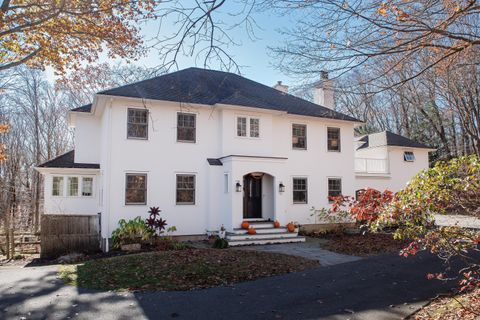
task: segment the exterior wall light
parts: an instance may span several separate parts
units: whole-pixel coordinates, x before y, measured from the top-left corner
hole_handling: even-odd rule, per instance
[[[279,188],[279,192],[282,193],[285,191],[285,185],[281,182],[280,181]]]
[[[235,186],[236,192],[241,192],[242,190],[242,186],[239,181],[237,181]]]

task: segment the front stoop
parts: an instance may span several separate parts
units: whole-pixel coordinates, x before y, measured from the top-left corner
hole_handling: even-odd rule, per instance
[[[273,222],[267,221],[253,221],[249,223],[258,232],[254,235],[249,235],[247,230],[239,228],[226,233],[226,239],[230,246],[257,245],[284,243],[288,243],[305,242],[305,237],[298,236],[298,229],[293,232],[288,232],[286,227],[274,228]]]

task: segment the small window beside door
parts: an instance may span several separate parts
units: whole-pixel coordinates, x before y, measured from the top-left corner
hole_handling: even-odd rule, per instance
[[[404,161],[409,162],[414,162],[415,160],[415,156],[413,152],[409,151],[405,151],[404,154]]]

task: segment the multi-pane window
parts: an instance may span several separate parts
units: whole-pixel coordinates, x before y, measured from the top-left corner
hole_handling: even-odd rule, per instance
[[[53,177],[52,188],[52,196],[63,196],[64,180],[64,178],[62,177]]]
[[[126,174],[126,181],[125,204],[146,204],[147,190],[147,174]]]
[[[93,192],[93,178],[91,177],[83,177],[82,180],[82,196],[92,196]]]
[[[177,141],[184,142],[196,142],[196,115],[188,113],[177,113]]]
[[[308,200],[308,191],[307,178],[293,178],[293,203],[300,204],[306,204]]]
[[[67,187],[68,192],[68,196],[78,196],[79,185],[79,181],[78,177],[68,177],[68,189]]]
[[[327,137],[328,151],[340,151],[340,146],[341,148],[340,141],[340,128],[336,128],[328,127],[327,130]]]
[[[185,174],[177,174],[176,179],[176,204],[195,204],[195,175]]]
[[[404,154],[404,161],[410,162],[414,162],[415,160],[415,156],[413,152],[409,151],[405,151]]]
[[[297,149],[306,149],[306,125],[298,124],[293,124],[292,127],[292,148]]]
[[[128,108],[127,131],[127,138],[140,139],[148,139],[148,110],[144,109],[138,109]]]
[[[258,138],[259,136],[259,119],[257,118],[250,118],[250,137],[253,137]]]
[[[246,137],[247,133],[247,118],[245,117],[238,117],[237,120],[237,136],[242,137]]]
[[[340,196],[342,193],[342,186],[341,179],[339,178],[329,178],[328,181],[328,195],[329,201],[332,201],[331,198]]]

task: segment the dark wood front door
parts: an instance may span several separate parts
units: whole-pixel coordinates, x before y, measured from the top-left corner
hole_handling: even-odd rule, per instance
[[[243,214],[243,218],[262,218],[262,177],[254,177],[250,174],[245,176],[244,175],[243,187],[244,185]]]

